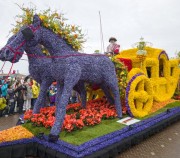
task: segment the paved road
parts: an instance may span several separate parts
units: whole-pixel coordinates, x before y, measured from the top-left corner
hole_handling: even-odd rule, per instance
[[[119,155],[117,158],[180,158],[180,122],[177,122],[164,130],[161,132],[151,137],[144,141],[140,144],[135,146]],[[0,120],[0,130],[3,130],[14,126],[17,122],[19,116],[17,115],[12,115],[14,116],[5,117],[1,117]]]

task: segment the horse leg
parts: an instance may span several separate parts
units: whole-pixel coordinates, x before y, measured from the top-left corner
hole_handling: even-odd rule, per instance
[[[46,97],[47,90],[50,86],[52,82],[52,80],[50,79],[48,80],[44,80],[40,85],[40,92],[38,97],[36,101],[33,109],[33,113],[36,114],[40,112],[40,108],[44,106],[45,105]]]
[[[120,102],[120,94],[119,94],[118,81],[117,81],[116,74],[113,75],[110,75],[109,77],[107,76],[107,77],[105,81],[106,83],[105,83],[105,86],[107,85],[111,91],[114,97],[115,108],[116,108],[116,111],[119,118],[122,118],[122,107],[121,107],[121,102]],[[111,76],[111,78],[109,78]],[[113,78],[112,76],[114,76]]]
[[[112,105],[114,104],[114,99],[111,94],[109,88],[103,84],[100,86],[104,93],[109,103]]]
[[[59,136],[59,134],[61,130],[64,120],[66,112],[66,106],[68,105],[68,101],[71,94],[71,92],[73,88],[77,83],[79,79],[80,75],[80,73],[76,71],[73,74],[70,70],[67,75],[67,77],[65,77],[64,82],[63,90],[60,98],[59,88],[58,91],[57,96],[57,100],[56,111],[55,117],[56,115],[56,120],[50,132],[49,137],[49,141],[54,142],[58,140]]]
[[[74,90],[75,90],[80,94],[81,100],[81,106],[84,108],[86,108],[86,99],[87,95],[84,83],[83,82],[79,82],[74,88]]]
[[[84,82],[80,83],[79,87],[80,86],[81,93],[80,91],[81,100],[82,100],[81,104],[83,108],[86,108],[86,104],[87,94],[84,83],[82,83]]]

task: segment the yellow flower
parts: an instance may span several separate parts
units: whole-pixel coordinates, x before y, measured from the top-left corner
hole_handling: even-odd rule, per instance
[[[61,35],[62,35],[62,31],[60,30],[58,30],[58,34]]]
[[[130,86],[130,90],[128,92],[128,96],[125,97],[128,97],[128,104],[130,107],[131,113],[136,117],[142,117],[147,116],[150,111],[152,107],[153,101],[153,92],[152,85],[149,79],[144,75],[139,75],[141,76],[137,76],[131,84]]]
[[[44,26],[48,28],[49,25],[46,23],[44,23]]]
[[[45,15],[41,15],[39,16],[42,21],[47,17]]]
[[[124,75],[124,71],[122,71],[120,75]]]
[[[137,49],[134,49],[124,50],[114,58],[122,58],[131,59],[132,63],[132,70],[128,73],[128,77],[127,79],[128,83],[136,74],[142,74],[134,79],[134,81],[126,88],[131,88],[128,92],[128,103],[130,107],[130,109],[133,115],[137,117],[143,117],[149,114],[150,111],[152,107],[153,101],[161,102],[164,101],[169,100],[173,95],[177,85],[179,77],[179,73],[178,62],[177,60],[169,60],[166,53],[161,49],[147,47],[144,49],[148,52],[146,56],[137,56]]]

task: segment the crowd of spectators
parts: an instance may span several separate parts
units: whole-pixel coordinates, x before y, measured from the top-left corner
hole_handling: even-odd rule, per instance
[[[40,87],[38,83],[30,77],[24,79],[24,78],[9,77],[5,79],[0,79],[0,117],[12,115],[17,113],[22,114],[26,111],[33,108],[38,97],[40,91]],[[47,104],[43,106],[51,106],[55,105],[57,89],[56,86],[56,82],[53,82],[51,86],[49,88],[47,92],[46,103]],[[72,95],[69,99],[69,103],[73,103],[77,102],[78,99],[76,91],[72,91]]]
[[[12,115],[15,113],[17,113],[22,114],[23,112],[33,108],[34,105],[39,93],[40,89],[39,85],[36,81],[29,77],[28,79],[24,80],[24,78],[8,77],[9,78],[1,79],[0,80],[0,116],[5,116]]]

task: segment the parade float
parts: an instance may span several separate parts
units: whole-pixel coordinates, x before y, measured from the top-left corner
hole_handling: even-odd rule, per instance
[[[81,31],[78,27],[64,24],[63,16],[49,10],[40,13],[34,16],[35,13],[33,9],[23,8],[24,14],[18,17],[17,25],[13,31],[15,33],[8,41],[6,46],[0,51],[0,59],[4,61],[18,62],[22,55],[24,50],[28,56],[30,73],[37,81],[41,86],[41,92],[34,109],[26,112],[20,119],[26,123],[0,132],[0,154],[2,158],[18,158],[28,156],[37,156],[41,158],[80,157],[115,157],[120,153],[156,133],[180,119],[180,102],[172,99],[174,93],[179,79],[178,60],[170,60],[164,50],[150,47],[142,39],[137,44],[136,48],[125,50],[110,59],[103,55],[94,55],[81,54],[77,52],[82,46],[83,40]],[[103,89],[103,93],[99,88],[92,89],[99,94],[99,98],[86,102],[85,88],[84,83],[78,82],[74,87],[80,94],[82,103],[76,103],[65,106],[65,98],[61,97],[69,95],[61,90],[61,81],[58,81],[59,77],[57,72],[53,73],[53,69],[60,67],[56,62],[51,60],[61,60],[61,64],[70,59],[70,63],[64,66],[70,66],[69,72],[73,68],[70,78],[66,78],[68,82],[63,83],[68,86],[63,90],[69,89],[73,79],[77,79],[79,71],[75,72],[81,64],[81,60],[75,60],[80,58],[91,68],[85,71],[86,76],[91,75],[88,79],[86,78],[87,83],[91,79],[97,79],[90,83],[96,84]],[[55,78],[57,80],[58,89],[63,95],[58,94],[61,100],[55,106],[49,107],[43,107],[44,93]],[[106,67],[114,63],[115,67],[108,67],[110,71],[116,72],[116,75],[109,73],[106,79],[112,81],[108,84],[118,89],[120,93],[119,97],[112,89],[109,93],[106,85],[102,85],[102,81],[98,77],[104,71],[101,67]],[[53,54],[58,48],[56,47],[52,50],[46,43],[49,37],[51,42],[57,43],[59,37],[63,41],[59,44],[63,44],[62,53],[68,52],[71,54]],[[46,38],[40,40],[39,29]],[[72,61],[77,61],[76,69],[74,69]],[[114,105],[110,96],[113,94],[115,103]],[[122,109],[117,105],[121,99]],[[63,114],[61,105],[65,107],[65,114]],[[44,43],[37,43],[44,40]],[[23,26],[28,24],[28,28]],[[58,124],[57,120],[63,124]],[[57,39],[55,40],[54,33]]]

